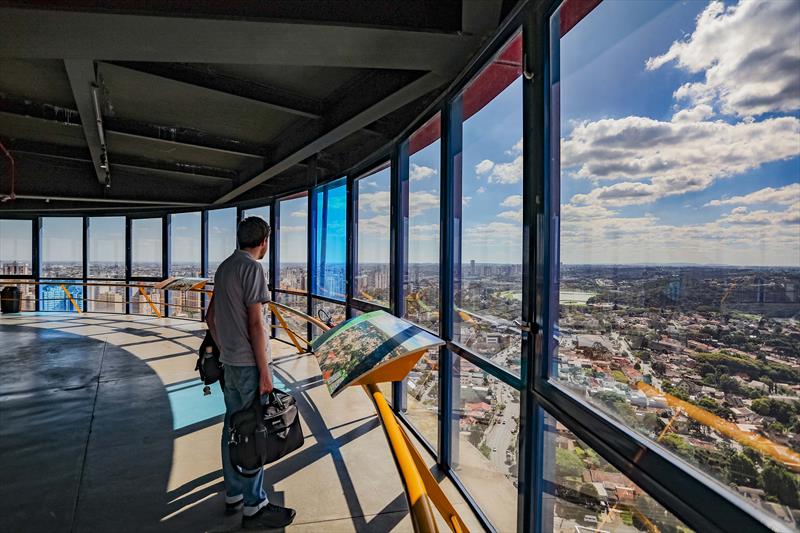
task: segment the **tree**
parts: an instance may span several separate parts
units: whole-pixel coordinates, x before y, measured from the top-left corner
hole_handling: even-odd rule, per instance
[[[560,448],[556,448],[556,473],[557,479],[563,479],[567,477],[580,477],[584,469],[584,463],[574,452]]]
[[[786,468],[772,461],[768,461],[762,472],[762,481],[764,490],[767,495],[774,496],[780,502],[794,508],[800,508],[800,496],[798,496],[798,483]]]
[[[661,375],[665,374],[666,370],[666,364],[663,362],[658,361],[651,364],[652,368],[654,372],[660,375]]]
[[[754,463],[748,456],[742,453],[737,453],[730,457],[728,468],[728,477],[730,481],[739,485],[743,485],[757,488],[759,485],[759,479],[758,472]]]

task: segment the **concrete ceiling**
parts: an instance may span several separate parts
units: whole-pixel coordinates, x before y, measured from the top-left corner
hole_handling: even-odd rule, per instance
[[[453,79],[496,28],[515,3],[508,0],[302,1],[274,0],[270,2],[105,2],[102,8],[95,2],[73,1],[68,9],[59,2],[0,2],[0,139],[16,160],[16,200],[0,203],[0,213],[115,209],[162,205],[217,204],[265,198],[339,175],[398,135]],[[8,163],[0,159],[0,197],[9,193]]]

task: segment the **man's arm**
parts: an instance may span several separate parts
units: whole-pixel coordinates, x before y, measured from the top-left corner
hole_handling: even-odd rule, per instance
[[[247,306],[248,322],[248,330],[251,344],[260,375],[259,390],[261,394],[268,393],[273,390],[272,378],[267,359],[267,340],[263,317],[262,303],[255,303]]]
[[[213,339],[219,347],[219,342],[217,334],[215,319],[215,309],[214,305],[213,292],[206,313],[206,322],[211,333]]]

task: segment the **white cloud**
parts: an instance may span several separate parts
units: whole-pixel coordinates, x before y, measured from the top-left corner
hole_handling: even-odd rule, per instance
[[[411,224],[409,227],[409,241],[413,243],[417,241],[438,241],[439,237],[439,224],[433,223],[435,224]]]
[[[295,226],[281,225],[280,230],[281,234],[286,234],[291,233],[295,234],[300,233],[306,233],[308,229],[304,226]]]
[[[491,171],[494,166],[494,162],[490,160],[486,159],[478,163],[475,167],[475,171],[478,176],[483,175]]]
[[[390,218],[388,214],[382,214],[371,217],[359,219],[358,224],[358,232],[359,236],[380,236],[388,238],[390,230]]]
[[[800,233],[796,230],[800,219],[800,202],[782,211],[769,211],[763,210],[748,212],[746,208],[737,208],[712,222],[677,225],[664,223],[652,215],[637,217],[618,217],[615,212],[599,206],[578,206],[567,204],[561,206],[561,258],[566,263],[616,263],[653,262],[674,263],[679,262],[721,264],[760,265],[787,265],[800,266]]]
[[[417,216],[427,210],[435,208],[439,208],[440,202],[438,194],[427,192],[414,192],[409,195],[409,216]]]
[[[482,194],[486,192],[486,188],[484,186],[480,186],[476,191],[478,194]]]
[[[307,212],[305,211],[299,210],[291,213],[292,218],[293,217],[300,218],[306,218],[307,216]]]
[[[372,193],[360,193],[358,196],[359,209],[366,209],[375,212],[384,212],[388,213],[390,208],[390,191],[379,191]]]
[[[674,114],[671,120],[673,122],[700,122],[714,115],[713,108],[709,105],[703,103],[692,108],[680,110]]]
[[[518,183],[522,177],[522,167],[523,159],[522,155],[518,155],[512,162],[495,164],[488,178],[489,183],[511,184]]]
[[[605,119],[577,124],[568,137],[562,140],[562,169],[576,168],[572,176],[596,181],[607,180],[626,180],[611,186],[598,188],[585,195],[577,195],[572,203],[584,203],[604,199],[611,201],[610,205],[623,205],[647,203],[667,196],[705,189],[717,179],[743,173],[769,162],[788,159],[800,155],[800,144],[796,141],[800,133],[800,119],[793,117],[779,117],[757,122],[743,122],[731,124],[722,121],[708,122],[664,122],[645,117],[631,116],[618,119]]]
[[[511,195],[506,197],[500,205],[504,207],[518,207],[522,205],[522,195]]]
[[[522,209],[517,210],[512,210],[500,212],[497,216],[501,218],[509,219],[518,222],[522,223]]]
[[[725,114],[743,116],[755,116],[770,112],[789,112],[800,108],[800,77],[797,73],[800,68],[800,13],[796,1],[761,0],[743,1],[736,5],[727,7],[720,1],[711,2],[697,18],[695,31],[685,41],[675,41],[665,54],[647,59],[646,66],[647,70],[654,70],[674,61],[677,67],[693,74],[704,73],[704,81],[685,84],[675,91],[674,97],[679,100],[686,100],[693,104],[714,104]]]
[[[794,183],[783,187],[777,188],[768,187],[745,195],[711,201],[705,204],[705,207],[711,206],[753,204],[790,204],[794,202],[800,201],[800,183]]]
[[[436,169],[425,166],[421,166],[413,163],[410,165],[409,176],[410,181],[417,181],[429,178],[434,176],[438,173]]]
[[[506,151],[507,156],[508,155],[517,155],[522,153],[523,145],[523,138],[520,138],[512,147],[512,148]]]
[[[462,196],[462,206],[468,206],[472,198],[471,196]]]

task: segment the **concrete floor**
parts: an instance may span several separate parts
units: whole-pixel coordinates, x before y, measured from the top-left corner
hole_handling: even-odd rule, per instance
[[[196,321],[106,314],[27,313],[0,317],[0,531],[233,531],[239,528],[240,516],[225,517],[219,450],[223,405],[221,392],[215,384],[211,396],[204,396],[194,366],[204,326]],[[297,517],[289,531],[412,531],[403,489],[373,407],[360,388],[349,389],[333,400],[323,386],[314,356],[298,355],[291,346],[272,340],[275,378],[298,399],[306,439],[304,447],[266,469],[265,486],[272,502],[297,508]],[[472,531],[480,531],[479,524],[450,482],[441,484]]]

